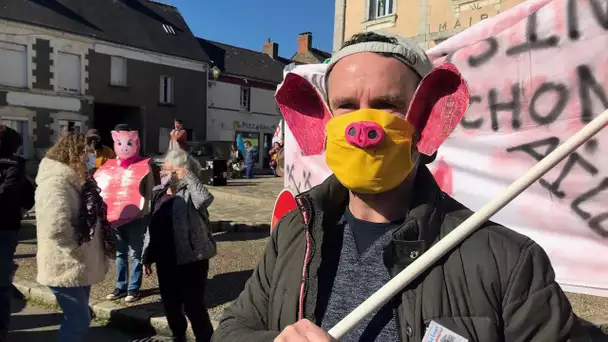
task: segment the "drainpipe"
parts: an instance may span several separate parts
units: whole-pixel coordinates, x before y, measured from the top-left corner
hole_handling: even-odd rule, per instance
[[[344,41],[345,29],[345,22],[346,6],[347,0],[335,0],[335,9],[334,32],[333,51],[335,52],[339,50]]]

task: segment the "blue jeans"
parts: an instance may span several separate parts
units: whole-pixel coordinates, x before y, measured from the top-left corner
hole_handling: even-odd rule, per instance
[[[253,178],[253,169],[254,165],[252,164],[246,164],[246,178]]]
[[[10,307],[12,296],[12,282],[14,270],[14,256],[18,240],[18,234],[17,230],[8,230],[4,231],[0,231],[0,341],[6,341],[7,337],[11,312]]]
[[[91,319],[89,308],[90,286],[84,286],[80,287],[49,287],[55,296],[64,316],[59,332],[59,342],[82,342],[87,333]]]
[[[145,228],[145,219],[138,219],[117,228],[116,255],[117,285],[117,289],[124,291],[136,291],[140,289],[142,281],[143,272],[142,258],[141,260],[144,240]],[[130,281],[128,276],[129,270],[129,255],[132,260],[132,267]]]

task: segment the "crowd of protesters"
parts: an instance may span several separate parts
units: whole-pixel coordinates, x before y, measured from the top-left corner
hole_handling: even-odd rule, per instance
[[[64,316],[59,332],[59,342],[84,341],[91,319],[89,304],[91,286],[105,280],[111,259],[116,260],[118,278],[116,290],[108,295],[108,299],[136,302],[140,297],[139,290],[143,275],[151,276],[155,265],[162,300],[169,325],[176,341],[186,341],[187,316],[191,323],[197,341],[210,341],[213,329],[205,304],[205,285],[209,268],[209,261],[216,253],[216,245],[211,234],[208,209],[214,198],[200,180],[201,165],[183,149],[181,129],[176,120],[175,136],[164,158],[158,179],[144,196],[148,210],[142,212],[141,217],[126,224],[117,226],[107,220],[108,207],[94,176],[109,160],[119,160],[124,151],[110,148],[102,144],[99,132],[93,128],[85,134],[68,131],[61,132],[56,143],[45,154],[40,163],[34,185],[25,174],[25,159],[15,154],[22,143],[22,137],[14,129],[0,125],[0,211],[3,221],[0,237],[0,340],[7,341],[9,325],[15,250],[18,243],[18,233],[23,214],[35,206],[37,243],[37,282],[49,288],[55,296]],[[118,125],[113,132],[132,131],[127,125]],[[133,260],[128,282],[128,256]],[[121,167],[129,164],[116,162]]]

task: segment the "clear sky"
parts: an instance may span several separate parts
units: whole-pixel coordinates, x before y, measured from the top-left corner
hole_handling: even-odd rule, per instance
[[[290,59],[295,52],[297,44],[297,34],[304,32],[313,32],[313,47],[330,53],[332,49],[334,12],[334,0],[291,0],[287,1],[275,0],[159,0],[177,7],[193,32],[196,36],[232,45],[259,51],[267,38],[279,44],[279,55]]]

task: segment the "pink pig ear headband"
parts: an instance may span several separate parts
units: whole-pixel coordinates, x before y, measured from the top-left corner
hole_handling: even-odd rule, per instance
[[[438,148],[453,131],[468,109],[469,94],[466,82],[453,64],[445,63],[433,69],[433,65],[426,54],[414,41],[398,36],[390,36],[395,39],[396,44],[383,42],[363,42],[345,47],[332,56],[325,73],[326,81],[334,65],[343,58],[360,52],[371,52],[389,54],[414,70],[422,79],[410,104],[406,119],[416,127],[421,137],[417,145],[419,152],[426,156],[425,162],[432,162]],[[307,79],[294,73],[288,73],[283,85],[276,94],[276,99],[285,119],[304,155],[315,155],[323,152],[325,137],[324,126],[332,116],[325,102]]]

